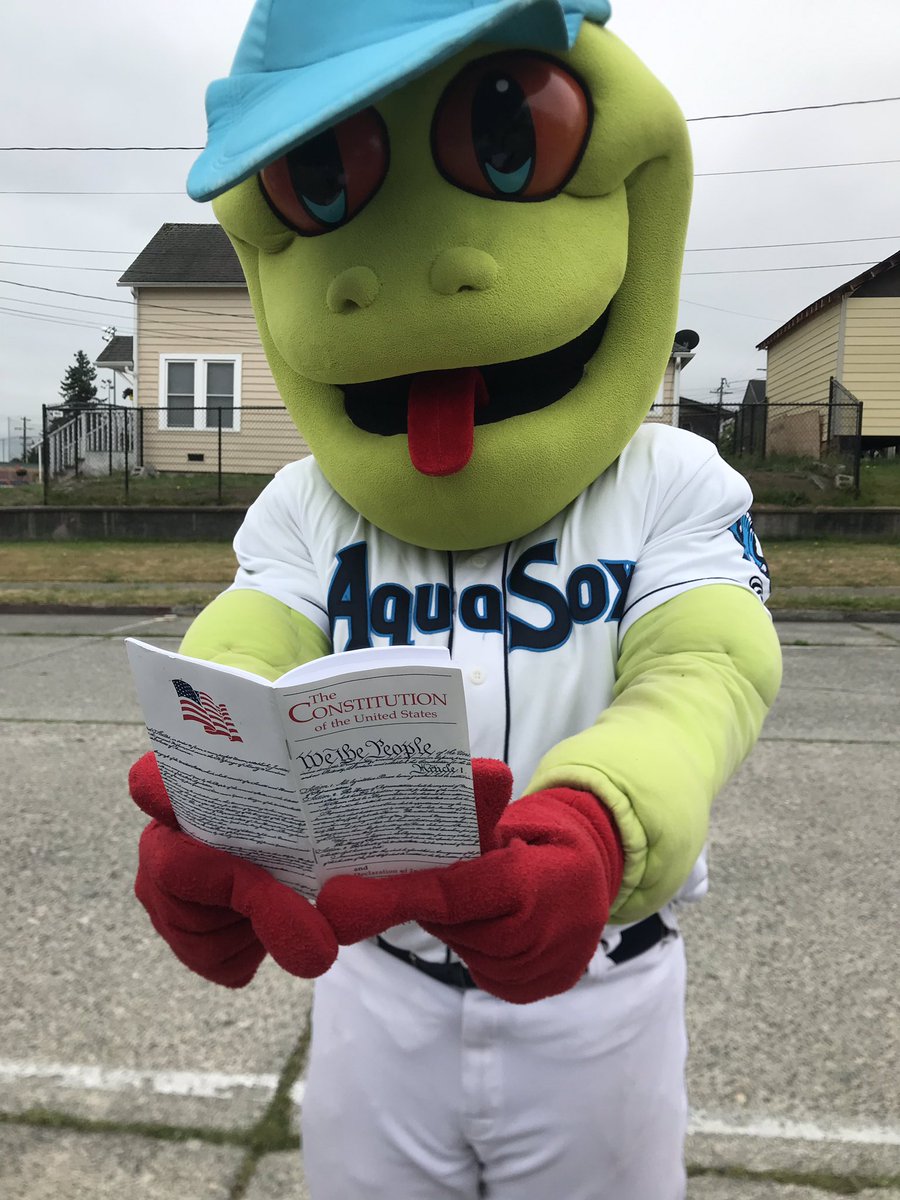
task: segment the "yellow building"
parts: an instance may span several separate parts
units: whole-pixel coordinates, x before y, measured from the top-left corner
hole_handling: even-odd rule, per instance
[[[261,346],[241,266],[223,230],[216,224],[164,224],[118,282],[131,289],[134,299],[134,337],[133,356],[141,431],[141,463],[165,472],[217,471],[220,452],[223,472],[273,474],[279,467],[310,453],[281,401]]]
[[[842,404],[843,392],[829,410],[832,379],[863,404],[862,417],[863,450],[900,446],[900,251],[800,311],[757,346],[767,351],[768,453],[788,452],[795,446],[855,432],[849,428],[850,409]],[[818,409],[799,407],[818,404]]]

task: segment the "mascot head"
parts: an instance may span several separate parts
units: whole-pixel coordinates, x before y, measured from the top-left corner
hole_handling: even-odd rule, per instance
[[[213,83],[208,92],[209,142],[190,175],[189,192],[213,205],[242,262],[265,351],[284,402],[333,488],[369,521],[405,541],[437,549],[467,549],[504,542],[537,528],[567,505],[616,459],[648,412],[671,350],[691,186],[691,161],[685,121],[669,93],[607,28],[609,0],[258,0],[228,78]]]

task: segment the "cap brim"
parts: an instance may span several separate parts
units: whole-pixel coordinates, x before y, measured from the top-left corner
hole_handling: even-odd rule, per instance
[[[415,78],[480,39],[525,44],[562,52],[574,45],[584,14],[565,14],[560,0],[497,0],[493,3],[423,26],[411,32],[294,70],[234,75],[211,84],[207,94],[209,125],[208,145],[189,172],[187,192],[195,201],[209,201],[250,177],[294,147]]]

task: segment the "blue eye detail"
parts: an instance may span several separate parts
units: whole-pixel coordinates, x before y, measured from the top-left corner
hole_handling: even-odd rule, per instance
[[[517,194],[524,189],[530,178],[533,165],[533,159],[529,157],[519,169],[512,172],[500,172],[489,163],[484,163],[483,168],[492,185],[499,191],[511,195]]]
[[[325,204],[316,203],[308,196],[304,194],[300,197],[303,204],[316,219],[326,224],[336,225],[345,220],[347,209],[346,189],[342,189],[339,194],[332,202]]]
[[[472,110],[472,139],[483,171],[490,184],[503,195],[514,196],[526,189],[533,172],[536,146],[535,130],[527,99],[520,83],[506,71],[486,72],[474,94]]]
[[[261,171],[259,181],[263,194],[273,211],[283,223],[302,236],[317,236],[333,232],[350,222],[378,192],[386,176],[389,164],[389,138],[384,122],[374,108],[367,108],[296,147]]]
[[[507,51],[469,62],[446,87],[436,107],[431,133],[432,154],[439,172],[452,185],[476,196],[507,202],[543,201],[559,194],[575,173],[590,138],[593,110],[589,90],[565,65],[545,55],[529,51]]]

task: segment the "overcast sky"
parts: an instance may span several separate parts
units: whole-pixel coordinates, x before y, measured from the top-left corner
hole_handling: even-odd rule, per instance
[[[96,358],[106,325],[131,333],[129,294],[114,282],[164,221],[212,221],[211,208],[192,203],[183,192],[190,153],[0,153],[0,320],[0,439],[10,418],[40,418],[41,404],[56,402],[60,378],[79,347]],[[804,306],[860,272],[900,248],[900,163],[851,168],[697,178],[679,324],[701,334],[698,355],[684,376],[684,393],[703,400],[725,375],[739,398],[766,358],[754,345]],[[0,145],[166,144],[199,145],[205,140],[203,93],[209,80],[227,73],[251,0],[51,0],[39,5],[20,1],[7,6],[0,57]],[[674,91],[688,117],[900,95],[900,0],[757,0],[753,5],[711,0],[615,0],[612,27]],[[900,158],[900,102],[821,111],[691,124],[697,171],[702,173]],[[705,248],[832,240],[832,245],[702,252]],[[14,191],[149,191],[159,195],[14,195]],[[744,274],[749,269],[822,264],[828,269]],[[12,282],[98,296],[98,300],[18,288]]]

